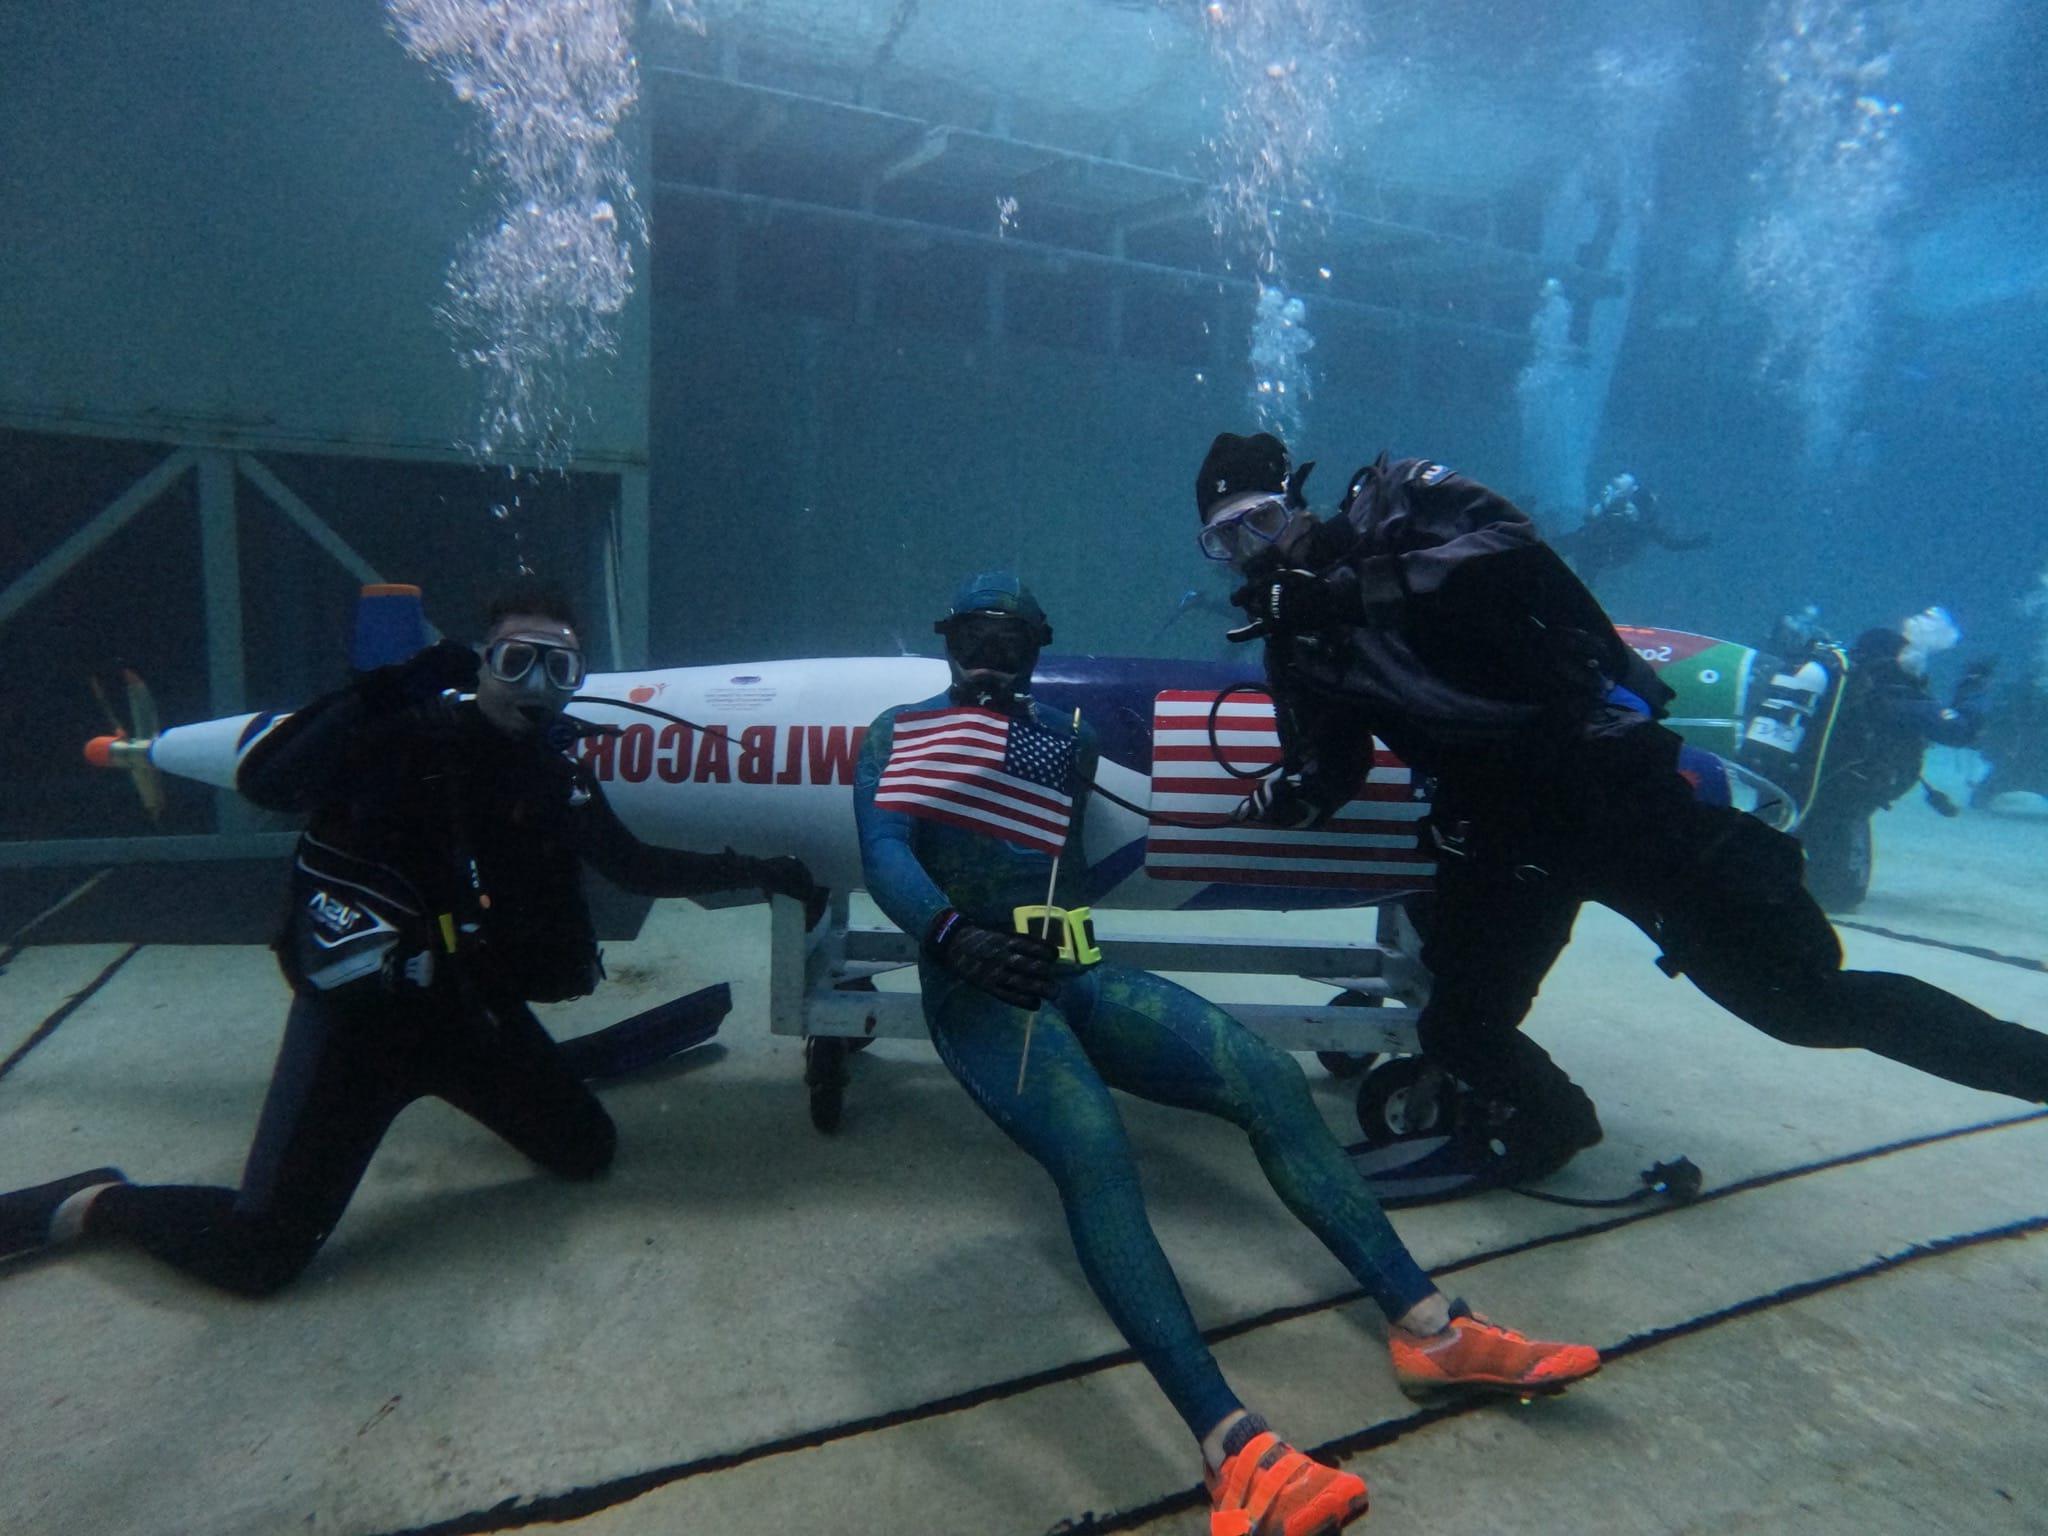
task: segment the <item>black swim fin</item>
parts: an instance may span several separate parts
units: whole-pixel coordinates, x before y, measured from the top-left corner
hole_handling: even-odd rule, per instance
[[[1583,1209],[1619,1209],[1661,1196],[1676,1206],[1698,1199],[1704,1183],[1700,1169],[1684,1156],[1656,1163],[1638,1175],[1638,1187],[1616,1197],[1592,1198],[1562,1195],[1522,1186],[1504,1151],[1491,1141],[1453,1134],[1411,1136],[1377,1147],[1362,1141],[1346,1149],[1351,1161],[1382,1206],[1392,1209],[1438,1202],[1503,1188],[1531,1199]]]
[[[1456,1135],[1424,1135],[1400,1139],[1378,1148],[1362,1141],[1347,1149],[1354,1166],[1383,1207],[1395,1208],[1443,1201],[1502,1187],[1506,1181],[1506,1162],[1490,1143]]]
[[[612,1079],[640,1072],[713,1039],[732,1005],[729,985],[721,982],[642,1012],[604,1029],[560,1042],[561,1050],[575,1073],[586,1081]]]

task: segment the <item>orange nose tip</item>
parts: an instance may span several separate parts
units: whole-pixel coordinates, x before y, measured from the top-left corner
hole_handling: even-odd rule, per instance
[[[83,754],[88,764],[96,768],[108,768],[112,761],[111,754],[113,745],[122,738],[114,735],[101,735],[90,739],[83,748]]]

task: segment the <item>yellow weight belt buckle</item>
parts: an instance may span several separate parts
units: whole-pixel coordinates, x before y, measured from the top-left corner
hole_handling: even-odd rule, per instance
[[[1091,908],[1086,907],[1066,908],[1041,904],[1019,905],[1013,909],[1014,931],[1034,937],[1041,936],[1057,946],[1059,958],[1084,967],[1100,962],[1102,955],[1095,942]]]

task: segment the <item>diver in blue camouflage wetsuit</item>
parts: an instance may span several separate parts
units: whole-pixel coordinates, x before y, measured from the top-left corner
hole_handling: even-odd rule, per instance
[[[1146,971],[1061,959],[1052,942],[1013,930],[1014,909],[1046,902],[1055,849],[1065,843],[1051,904],[1068,909],[1088,903],[1098,884],[1077,855],[1098,753],[1092,730],[1036,703],[1028,691],[1039,648],[1052,637],[1039,604],[1012,575],[971,576],[936,627],[945,637],[954,682],[944,695],[888,710],[870,727],[856,779],[856,803],[867,887],[884,912],[923,943],[920,973],[926,1022],[943,1061],[997,1125],[1044,1166],[1059,1190],[1089,1284],[1203,1447],[1214,1505],[1212,1531],[1297,1536],[1336,1531],[1366,1511],[1364,1482],[1295,1453],[1244,1407],[1223,1379],[1148,1222],[1131,1151],[1109,1088],[1225,1118],[1245,1129],[1275,1192],[1349,1270],[1388,1316],[1395,1366],[1405,1388],[1484,1387],[1520,1393],[1557,1389],[1598,1369],[1598,1353],[1584,1346],[1535,1343],[1480,1321],[1442,1295],[1409,1254],[1320,1117],[1298,1065],[1202,997]],[[1061,801],[1071,795],[1071,826],[1062,827]]]

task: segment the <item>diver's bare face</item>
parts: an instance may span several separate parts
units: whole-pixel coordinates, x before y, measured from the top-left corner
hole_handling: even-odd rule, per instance
[[[521,739],[544,732],[562,712],[575,690],[575,685],[562,686],[556,676],[565,669],[559,663],[550,671],[549,651],[574,652],[578,681],[581,675],[581,644],[574,630],[559,620],[536,614],[511,614],[503,618],[487,633],[476,697],[478,709],[488,723],[506,735]],[[519,676],[508,678],[494,662],[506,658],[525,661],[529,656],[520,647],[531,647],[531,659]]]

